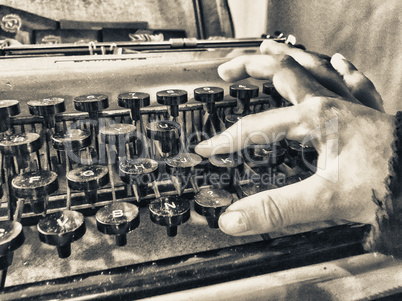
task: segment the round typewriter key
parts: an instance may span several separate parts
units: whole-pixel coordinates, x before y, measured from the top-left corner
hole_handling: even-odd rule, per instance
[[[52,171],[42,170],[35,170],[37,171],[32,171],[16,176],[12,181],[12,185],[16,195],[19,198],[40,198],[44,196],[44,195],[48,195],[58,190],[58,177],[56,173]]]
[[[211,189],[207,188],[205,189],[201,189],[195,196],[194,208],[197,213],[201,215],[206,217],[208,224],[210,228],[218,228],[218,221],[220,216],[233,201],[233,197],[231,193],[221,189]]]
[[[42,144],[39,134],[35,133],[28,132],[28,133],[6,135],[0,138],[0,149],[3,154],[11,156],[25,156],[29,154],[37,151],[41,148]]]
[[[151,220],[155,223],[159,225],[167,227],[167,235],[172,237],[177,235],[177,226],[186,222],[190,217],[190,203],[186,200],[179,200],[176,195],[172,197],[164,197],[157,199],[153,201],[149,204],[150,216]]]
[[[289,152],[291,156],[297,156],[301,159],[303,160],[307,160],[308,162],[312,162],[313,160],[317,158],[318,154],[316,150],[313,146],[305,145],[302,144],[297,141],[291,140],[287,140]]]
[[[126,93],[122,93],[118,95],[118,106],[130,109],[131,119],[135,121],[136,120],[140,120],[140,108],[145,107],[150,105],[150,96],[148,93],[140,92],[130,92]]]
[[[0,118],[3,122],[0,122],[0,133],[3,133],[10,129],[11,127],[10,117],[13,116],[17,115],[20,113],[20,109],[18,100],[0,100]]]
[[[219,188],[230,187],[236,184],[237,179],[242,171],[244,162],[242,157],[235,153],[227,154],[215,155],[209,158],[209,162],[211,166],[211,172],[209,178],[213,186]]]
[[[169,105],[177,105],[181,104],[186,103],[188,99],[187,92],[188,91],[175,89],[169,89],[171,90],[166,90],[160,91],[156,93],[157,98],[157,102],[160,104]]]
[[[236,153],[233,153],[229,154],[221,154],[212,156],[209,158],[209,162],[215,167],[220,168],[236,168],[240,166],[244,163],[243,158]]]
[[[171,90],[166,90],[160,91],[156,93],[157,103],[165,105],[170,106],[170,115],[173,117],[177,117],[179,114],[178,105],[181,104],[186,103],[188,99],[188,96],[187,91],[183,90],[173,89],[169,89]]]
[[[122,246],[126,245],[127,241],[126,234],[131,231],[138,227],[140,219],[139,211],[138,207],[130,203],[124,202],[114,202],[98,210],[96,217],[97,227],[100,232],[111,235],[116,235],[116,246]]]
[[[16,197],[23,199],[29,199],[32,209],[36,213],[41,213],[45,214],[47,209],[48,195],[58,190],[59,187],[58,182],[58,178],[56,173],[52,171],[42,170],[37,170],[24,173],[17,176],[12,180],[12,186]]]
[[[193,153],[181,153],[180,155],[166,160],[166,168],[169,173],[173,175],[182,175],[186,176],[190,174],[193,168],[202,162],[202,158],[198,155]]]
[[[86,230],[85,220],[83,214],[76,211],[65,210],[50,214],[40,220],[37,226],[39,237],[41,241],[50,245],[56,246],[60,258],[68,258],[71,254],[71,243],[81,238],[85,234]]]
[[[92,94],[88,95],[84,95],[76,97],[73,100],[75,109],[78,111],[91,113],[94,112],[99,112],[109,107],[108,96],[101,94]]]
[[[123,145],[126,143],[134,141],[136,139],[135,135],[136,131],[136,127],[134,125],[130,124],[119,123],[115,123],[105,127],[100,130],[101,141],[106,144],[114,144],[118,145],[119,144]]]
[[[206,103],[208,113],[210,113],[210,114],[215,112],[215,102],[218,102],[223,100],[224,96],[224,91],[222,88],[218,87],[201,87],[194,90],[194,99],[201,102]]]
[[[19,222],[15,221],[0,221],[0,268],[1,272],[0,289],[4,288],[7,272],[8,267],[12,264],[13,252],[20,247],[23,243],[25,239],[22,226]]]
[[[57,150],[70,150],[74,151],[82,149],[90,146],[91,142],[91,136],[90,132],[86,130],[76,129],[70,129],[65,132],[59,132],[52,135],[52,139],[53,147]]]
[[[14,251],[20,247],[23,243],[25,239],[22,224],[16,221],[0,221],[0,269],[5,269],[8,265],[4,266],[4,262],[2,262],[2,257]]]
[[[30,114],[37,116],[51,116],[65,111],[66,110],[64,98],[58,97],[54,97],[50,98],[46,98],[37,100],[31,100],[27,102]]]
[[[138,194],[137,199],[144,197],[148,194],[148,184],[155,180],[158,174],[158,163],[154,160],[146,158],[140,158],[133,160],[123,160],[119,165],[119,173],[121,180],[127,184],[132,185],[136,185],[136,187],[133,187],[136,194]]]
[[[109,172],[107,167],[102,165],[84,165],[68,172],[67,176],[67,180],[69,188],[73,190],[80,191],[84,191],[87,201],[94,207],[97,200],[97,189],[102,187],[109,183]]]
[[[20,108],[19,101],[17,100],[0,100],[0,116],[3,117],[8,117],[15,116],[19,114],[20,114]]]
[[[238,98],[237,99],[237,109],[236,113],[242,114],[243,116],[246,115],[250,113],[250,99],[258,96],[259,89],[258,86],[245,84],[237,84],[235,85],[231,85],[230,88],[230,96]]]
[[[275,167],[283,163],[285,157],[286,149],[282,147],[278,142],[273,144],[259,145],[252,145],[248,146],[245,150],[247,159],[251,162],[257,165],[266,165],[269,167]]]
[[[159,141],[161,145],[162,152],[173,155],[177,154],[179,149],[180,141],[179,139],[181,134],[181,128],[179,124],[174,121],[165,120],[161,121],[152,122],[148,124],[146,129],[148,137],[155,140]]]
[[[246,84],[238,84],[234,85],[230,85],[230,96],[235,97],[239,99],[247,99],[254,98],[258,96],[259,88],[258,86]]]
[[[291,105],[291,103],[284,99],[277,91],[271,82],[268,82],[263,84],[263,91],[261,91],[265,94],[270,95],[275,102],[275,106],[278,107],[282,107]]]

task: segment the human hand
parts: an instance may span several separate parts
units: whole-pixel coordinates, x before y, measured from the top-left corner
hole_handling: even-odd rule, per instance
[[[299,224],[329,220],[344,220],[375,224],[378,206],[373,200],[373,194],[377,200],[383,200],[387,192],[385,181],[389,174],[388,163],[392,155],[391,145],[394,138],[393,117],[384,113],[381,98],[371,82],[340,54],[335,54],[332,58],[312,53],[268,40],[262,43],[261,48],[262,55],[244,56],[236,58],[220,66],[218,70],[219,74],[224,80],[232,82],[248,77],[271,80],[280,95],[295,105],[247,116],[222,133],[196,146],[196,152],[206,158],[212,155],[238,151],[250,144],[267,144],[267,137],[283,136],[288,139],[312,143],[318,153],[317,172],[309,178],[294,184],[252,195],[232,204],[220,218],[219,223],[222,232],[233,235],[248,235],[265,233],[280,230],[284,227]]]

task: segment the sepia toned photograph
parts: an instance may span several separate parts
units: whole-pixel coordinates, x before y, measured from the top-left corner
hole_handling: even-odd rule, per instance
[[[402,300],[402,2],[398,0],[93,0],[0,0],[0,300],[145,300],[150,301],[259,300]]]

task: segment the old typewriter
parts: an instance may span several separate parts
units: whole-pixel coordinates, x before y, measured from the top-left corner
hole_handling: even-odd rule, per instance
[[[202,158],[194,152],[194,145],[230,126],[244,116],[289,105],[275,90],[271,83],[249,79],[234,83],[223,82],[215,72],[220,64],[238,55],[257,53],[261,39],[209,41],[180,39],[175,41],[116,44],[8,46],[1,48],[0,125],[1,176],[0,238],[1,300],[53,300],[57,299],[94,300],[138,299],[240,279],[363,253],[362,240],[369,229],[368,225],[328,222],[285,232],[246,237],[232,237],[220,232],[218,225],[219,216],[232,203],[245,196],[297,182],[313,174],[316,155],[314,148],[284,140],[265,145],[253,145],[238,153]],[[274,36],[278,43],[293,42],[286,37]]]

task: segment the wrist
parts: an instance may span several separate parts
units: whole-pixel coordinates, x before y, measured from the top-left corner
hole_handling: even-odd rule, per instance
[[[374,251],[378,251],[385,254],[397,257],[402,258],[402,184],[402,112],[398,112],[395,117],[394,122],[394,140],[391,146],[392,150],[392,155],[389,161],[389,175],[385,182],[387,192],[382,201],[378,200],[373,189],[373,199],[377,206],[376,222],[372,228],[371,235],[367,241],[367,247]]]

